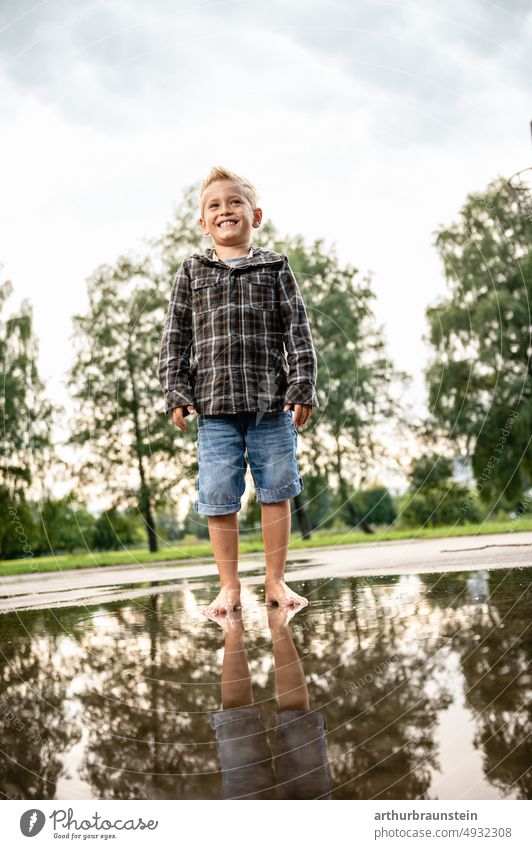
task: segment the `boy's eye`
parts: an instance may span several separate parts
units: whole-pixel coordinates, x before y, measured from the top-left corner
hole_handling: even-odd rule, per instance
[[[219,205],[218,204],[217,202],[211,202],[208,208],[210,209],[214,208]],[[239,204],[240,204],[243,202],[239,199],[233,199],[232,203]]]

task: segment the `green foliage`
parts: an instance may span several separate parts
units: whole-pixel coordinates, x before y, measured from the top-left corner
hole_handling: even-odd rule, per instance
[[[308,247],[301,235],[289,240],[274,240],[272,247],[288,253],[305,301],[318,358],[317,394],[322,407],[315,411],[301,434],[300,455],[304,469],[311,469],[319,495],[315,501],[314,485],[305,473],[310,485],[303,494],[312,527],[327,525],[329,515],[338,521],[334,514],[336,500],[331,493],[338,492],[341,503],[346,505],[348,524],[369,530],[352,498],[352,493],[363,481],[367,467],[380,447],[374,440],[376,425],[394,415],[397,409],[392,393],[392,385],[402,383],[407,376],[394,370],[386,353],[383,330],[376,323],[373,311],[374,294],[370,274],[360,279],[358,270],[350,264],[341,265],[333,247],[325,247],[322,239],[316,240]],[[320,503],[324,499],[325,509]]]
[[[28,491],[33,479],[42,474],[52,455],[51,428],[54,408],[45,397],[43,384],[39,375],[37,365],[38,346],[34,335],[32,310],[28,301],[23,301],[17,313],[4,321],[1,317],[5,304],[14,289],[9,281],[0,285],[0,360],[1,366],[0,419],[2,427],[2,438],[0,456],[0,485],[8,488],[12,497],[16,499],[21,491]]]
[[[445,486],[452,476],[452,462],[446,458],[436,454],[422,456],[413,462],[411,474],[411,486],[414,490],[418,490],[422,488],[430,489]]]
[[[139,259],[121,255],[113,265],[103,265],[97,268],[88,283],[89,306],[86,314],[73,317],[77,344],[76,359],[70,375],[70,386],[78,411],[72,423],[71,444],[86,448],[89,460],[80,459],[77,471],[81,484],[105,485],[105,492],[124,505],[137,508],[143,516],[151,551],[157,550],[156,513],[165,514],[173,505],[178,494],[191,495],[197,471],[195,418],[188,418],[188,431],[181,432],[164,413],[164,403],[157,371],[161,338],[173,277],[181,262],[192,253],[208,244],[198,226],[197,194],[200,184],[189,186],[175,212],[174,218],[161,237],[151,241],[151,254]],[[175,540],[177,531],[166,522],[165,526]]]
[[[28,502],[22,493],[13,496],[6,487],[0,486],[0,559],[23,558],[37,557],[51,553],[57,555],[67,552],[90,550],[93,540],[94,517],[83,504],[76,504],[69,495],[56,500],[48,498],[41,502]]]
[[[451,473],[452,467],[450,461],[437,455],[426,455],[414,461],[411,474],[411,484],[400,514],[400,524],[404,527],[437,527],[447,525],[461,525],[480,520],[480,513],[477,503],[467,487],[452,480]]]
[[[519,211],[510,187],[503,179],[492,181],[484,192],[469,195],[456,221],[437,235],[436,243],[448,282],[449,294],[427,312],[435,359],[426,373],[434,427],[444,429],[452,439],[464,442],[472,454],[472,465],[477,481],[482,478],[481,497],[487,501],[500,498],[503,503],[517,504],[532,480],[532,385],[530,304],[532,299],[532,256],[530,252],[532,225]]]
[[[184,535],[184,531],[182,523],[179,521],[173,512],[157,513],[157,526],[162,545],[183,539]]]
[[[356,508],[359,512],[369,524],[378,525],[391,525],[396,519],[396,512],[393,500],[387,488],[382,486],[378,486],[359,491],[353,500]]]
[[[126,546],[130,546],[140,543],[143,537],[142,528],[137,511],[131,510],[120,512],[114,507],[101,513],[95,523],[93,538],[93,546],[96,550],[107,551],[118,550]]]
[[[308,471],[304,476],[304,489],[302,493],[305,502],[307,515],[310,527],[313,531],[331,527],[334,523],[339,521],[337,510],[337,497],[331,488],[326,475],[318,474],[313,471]]]
[[[59,499],[46,498],[42,503],[33,505],[33,512],[37,529],[35,545],[39,552],[50,553],[72,552],[78,550],[90,550],[92,546],[95,522],[95,518],[84,505],[76,504],[69,495]]]
[[[185,537],[194,537],[201,540],[209,540],[208,517],[197,513],[191,508],[185,519],[183,532]]]
[[[0,559],[8,559],[16,557],[30,557],[34,555],[34,539],[36,535],[36,528],[30,506],[26,501],[22,492],[13,495],[6,486],[0,484]]]

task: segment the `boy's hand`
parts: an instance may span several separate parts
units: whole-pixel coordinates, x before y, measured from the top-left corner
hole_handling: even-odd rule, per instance
[[[310,417],[313,409],[311,405],[295,404],[294,407],[294,416],[293,420],[296,427],[297,428],[303,427]],[[292,405],[290,404],[284,404],[284,411],[291,411]]]
[[[183,412],[185,407],[177,407],[172,410],[171,414],[173,422],[182,430],[186,431],[188,428],[188,426],[184,419]],[[193,405],[188,405],[187,409],[190,413],[194,413],[195,409]]]

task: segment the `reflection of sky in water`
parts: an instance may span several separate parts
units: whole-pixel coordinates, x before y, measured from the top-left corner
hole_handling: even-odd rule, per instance
[[[530,627],[532,570],[465,573],[293,582],[294,588],[309,596],[313,603],[294,617],[289,627],[305,673],[311,706],[325,715],[334,798],[529,798],[532,793],[530,771]],[[216,623],[204,620],[200,612],[211,596],[215,584],[202,578],[196,586],[192,580],[178,591],[96,606],[7,614],[0,619],[4,668],[1,687],[2,733],[1,792],[11,798],[219,798],[221,782],[219,762],[208,713],[220,709],[220,677],[224,653],[224,635]],[[255,700],[269,729],[276,711],[273,654],[266,610],[257,587],[246,585],[243,596],[246,647]],[[17,720],[5,719],[9,710]]]

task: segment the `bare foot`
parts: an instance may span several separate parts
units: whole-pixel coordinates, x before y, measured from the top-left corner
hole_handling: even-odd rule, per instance
[[[237,610],[241,609],[240,590],[240,585],[223,587],[218,595],[212,603],[203,611],[204,615],[209,616],[213,614],[225,613],[227,614]]]
[[[274,605],[270,605],[267,612],[270,631],[277,632],[288,629],[289,623],[294,617],[305,605],[297,605],[281,607]]]
[[[227,613],[204,613],[210,619],[218,624],[226,634],[233,634],[237,635],[244,634],[244,627],[241,609]]]
[[[308,599],[295,593],[285,582],[284,579],[270,579],[265,582],[265,601],[267,605],[291,606],[304,606],[308,605]]]

